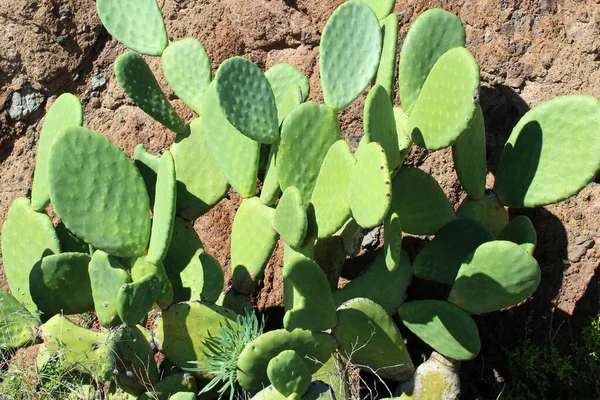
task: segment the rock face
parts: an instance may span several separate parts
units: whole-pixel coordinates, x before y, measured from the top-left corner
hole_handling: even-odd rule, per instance
[[[27,195],[31,186],[37,141],[44,112],[56,97],[67,90],[75,94],[83,101],[85,126],[101,132],[131,154],[135,145],[141,142],[152,153],[161,153],[173,141],[173,135],[143,113],[128,100],[114,79],[113,61],[125,50],[102,29],[92,0],[49,1],[41,0],[0,0],[0,223],[4,222],[8,208],[16,197]],[[466,26],[468,46],[481,66],[482,76],[481,100],[487,127],[489,183],[491,184],[503,144],[518,118],[531,107],[555,96],[580,92],[600,97],[600,0],[398,0],[395,10],[399,17],[401,43],[412,21],[427,8],[441,7],[458,15]],[[204,43],[216,71],[218,64],[232,55],[244,55],[264,69],[283,61],[293,64],[310,78],[311,100],[322,101],[317,60],[321,33],[329,14],[343,1],[299,0],[159,0],[171,41],[191,35]],[[550,304],[569,314],[586,307],[582,299],[598,296],[592,283],[598,262],[600,187],[591,185],[576,197],[557,205],[525,212],[532,218],[540,236],[537,256],[543,271],[542,285],[534,300],[550,311]],[[228,239],[235,208],[239,205],[239,198],[232,196],[195,223],[207,250],[228,267]],[[463,196],[452,166],[451,152],[447,151],[429,153],[416,149],[406,162],[433,174],[454,204],[458,204]],[[264,288],[257,299],[262,308],[282,303],[279,260],[274,257],[265,276]],[[364,97],[340,114],[344,136],[355,147],[362,134],[362,113]],[[194,115],[167,91],[181,117],[189,121]],[[166,90],[159,59],[147,57],[149,64]]]

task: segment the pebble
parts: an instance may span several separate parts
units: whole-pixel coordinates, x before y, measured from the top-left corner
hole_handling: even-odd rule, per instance
[[[61,45],[65,44],[67,41],[67,36],[61,35],[57,37],[57,42]]]
[[[41,32],[41,28],[38,26],[34,26],[32,30],[33,30],[34,34],[35,32],[36,34]]]
[[[85,24],[81,26],[81,28],[76,32],[79,34],[89,33],[91,30],[90,26],[87,24]]]
[[[104,74],[100,73],[97,73],[92,79],[91,83],[91,87],[92,91],[95,91],[103,89],[106,87],[106,78]]]
[[[490,42],[493,38],[493,33],[491,31],[487,30],[486,31],[484,35],[484,41],[486,44]]]
[[[11,105],[8,111],[10,118],[17,121],[25,119],[35,112],[44,103],[45,99],[44,95],[34,90],[30,85],[25,85],[20,91],[12,93],[11,101]]]

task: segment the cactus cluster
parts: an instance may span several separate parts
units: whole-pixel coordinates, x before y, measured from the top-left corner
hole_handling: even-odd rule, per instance
[[[471,315],[499,310],[521,302],[534,292],[540,281],[540,269],[533,255],[536,242],[535,228],[525,216],[509,221],[506,207],[534,207],[563,200],[583,189],[600,167],[599,100],[588,96],[567,96],[548,101],[529,111],[514,128],[502,155],[494,188],[486,191],[485,128],[479,100],[479,67],[465,44],[465,31],[458,17],[440,9],[427,10],[411,25],[401,50],[398,77],[401,107],[393,106],[398,30],[393,1],[349,1],[336,8],[322,32],[319,63],[324,104],[308,101],[309,80],[291,64],[276,64],[264,73],[253,62],[239,56],[226,60],[217,70],[213,81],[210,61],[203,45],[192,37],[170,43],[156,0],[97,0],[98,13],[109,33],[132,50],[115,60],[115,76],[125,93],[146,113],[177,134],[174,144],[159,157],[138,146],[133,161],[106,137],[83,127],[82,107],[77,98],[65,93],[51,106],[41,131],[31,199],[19,198],[13,203],[1,233],[5,273],[12,293],[0,291],[0,345],[13,348],[43,342],[39,364],[58,349],[68,349],[66,362],[98,382],[112,381],[117,398],[194,399],[215,397],[214,391],[203,390],[216,373],[193,365],[210,362],[215,332],[235,328],[238,317],[252,307],[250,300],[279,239],[285,244],[283,268],[285,311],[282,327],[244,340],[231,365],[236,380],[220,392],[234,395],[237,385],[257,399],[327,399],[347,397],[345,389],[321,372],[341,354],[366,370],[397,382],[408,381],[416,371],[394,317],[442,356],[457,360],[473,359],[480,351],[479,331]],[[244,199],[235,216],[231,234],[232,288],[224,293],[224,271],[215,258],[206,253],[190,222],[218,203],[230,187]],[[456,213],[435,179],[419,169],[402,166],[412,144],[434,151],[451,146],[458,177],[468,196]],[[364,273],[338,290],[340,273],[349,248],[344,248],[358,229],[383,225],[384,247]],[[371,85],[364,107],[364,137],[355,151],[342,138],[337,112],[352,104]],[[141,55],[160,56],[166,80],[177,96],[199,116],[188,123],[177,114]],[[412,275],[449,286],[446,298],[404,302]],[[412,261],[401,247],[403,234],[436,235]],[[65,315],[94,311],[104,328],[96,332],[75,326]],[[173,368],[162,378],[153,356],[159,350]],[[144,327],[150,309],[163,310],[151,331]],[[50,202],[61,224],[55,226],[44,210]],[[257,194],[257,178],[264,184]]]

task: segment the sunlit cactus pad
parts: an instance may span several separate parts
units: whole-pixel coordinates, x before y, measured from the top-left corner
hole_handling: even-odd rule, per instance
[[[309,86],[309,82],[305,75],[294,66],[286,63],[280,63],[274,65],[265,72],[265,74],[276,96],[276,93],[284,89],[292,83],[298,85],[302,94],[302,101],[306,100],[309,94],[310,87]]]
[[[127,271],[115,258],[111,257],[106,253],[97,249],[92,256],[88,269],[89,276],[94,304],[94,309],[99,320],[104,326],[112,326],[120,324],[117,308],[117,297],[120,287],[126,283],[130,283],[131,279]]]
[[[37,335],[37,330],[40,324],[39,317],[33,315],[18,301],[4,289],[0,288],[0,348],[18,348],[35,342]]]
[[[144,182],[135,166],[123,151],[108,139],[90,130],[79,127],[70,127],[61,132],[56,138],[51,149],[49,163],[50,191],[52,201],[56,213],[71,231],[95,247],[113,255],[128,257],[139,255],[147,249],[150,231],[149,201]]]
[[[173,158],[170,151],[165,151],[160,160],[157,177],[156,192],[153,212],[153,216],[150,241],[148,251],[148,261],[155,264],[162,262],[168,250],[171,239],[176,208],[176,198],[177,190],[176,185],[175,166]]]
[[[452,148],[452,152],[454,164],[460,182],[463,188],[472,199],[479,199],[483,197],[485,191],[487,166],[486,163],[486,145],[485,126],[483,113],[479,104],[478,104],[473,118],[470,122],[468,127],[459,137]]]
[[[477,221],[484,225],[496,238],[509,222],[509,216],[508,211],[500,202],[494,191],[487,190],[482,198],[475,200],[470,197],[465,198],[457,210],[456,215],[458,219],[468,219]]]
[[[390,171],[399,168],[402,161],[399,146],[396,125],[392,103],[389,95],[386,89],[379,85],[375,85],[371,90],[366,100],[364,110],[364,126],[365,130],[364,139],[365,143],[378,142],[385,151],[387,158]]]
[[[275,229],[286,243],[292,247],[298,247],[303,243],[306,236],[308,225],[308,221],[301,194],[295,186],[289,186],[282,195],[275,212],[273,224]]]
[[[380,21],[381,26],[383,33],[383,38],[382,51],[375,83],[385,88],[392,100],[394,96],[396,63],[398,38],[398,18],[396,14],[391,14]]]

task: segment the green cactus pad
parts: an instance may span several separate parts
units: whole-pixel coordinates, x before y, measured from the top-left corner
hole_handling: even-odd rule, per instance
[[[161,60],[165,78],[167,82],[177,96],[190,108],[199,115],[201,114],[202,97],[212,78],[212,71],[209,57],[201,42],[193,38],[186,38],[172,43],[163,51]]]
[[[380,224],[384,219],[390,208],[392,197],[392,186],[387,161],[386,154],[382,147],[376,142],[372,142],[367,144],[357,158],[357,162],[354,167],[352,172],[348,196],[353,217],[360,226],[364,228],[371,228]]]
[[[92,256],[88,269],[89,276],[96,315],[103,326],[114,326],[120,323],[118,315],[116,300],[120,287],[125,284],[130,283],[131,279],[128,273],[118,261],[104,252],[97,250]]]
[[[415,370],[402,337],[396,325],[383,308],[371,300],[363,298],[355,298],[341,305],[337,311],[338,323],[332,332],[338,343],[341,350],[346,357],[351,357],[354,364],[367,366],[378,373],[382,378],[403,381],[409,379]]]
[[[488,190],[485,192],[484,197],[478,200],[474,200],[468,197],[460,205],[456,213],[457,219],[468,219],[477,221],[484,225],[496,238],[509,222],[508,211],[500,202],[494,192]]]
[[[365,89],[376,74],[381,54],[382,42],[381,29],[377,17],[370,7],[360,2],[345,2],[336,9],[327,22],[322,32],[319,63],[321,82],[325,104],[335,111],[342,110],[353,102]]]
[[[46,115],[39,138],[35,170],[31,192],[31,200],[32,208],[36,211],[41,211],[47,206],[50,201],[48,173],[48,157],[50,148],[54,138],[63,129],[70,126],[81,126],[83,123],[83,111],[82,106],[78,98],[73,95],[68,93],[64,93],[55,100]]]
[[[197,393],[197,383],[193,376],[188,373],[178,372],[168,376],[155,384],[152,391],[143,394],[136,400],[169,400],[175,395],[180,392],[188,392]]]
[[[414,260],[413,268],[415,277],[445,284],[452,285],[463,262],[469,254],[473,252],[477,247],[483,243],[495,240],[494,235],[479,222],[471,220],[456,220],[450,222],[443,228],[438,233],[432,241],[426,244],[424,248],[418,253]]]
[[[527,251],[517,244],[506,241],[494,241],[482,244],[463,262],[449,296],[448,301],[457,305],[472,314],[479,314],[499,310],[516,304],[524,300],[534,292],[540,283],[541,272],[537,262]]]
[[[195,400],[196,398],[196,393],[194,392],[177,392],[169,397],[168,400]]]
[[[117,373],[115,377],[118,386],[130,393],[140,395],[159,381],[159,374],[151,345],[150,344],[142,331],[137,325],[133,327],[122,327],[115,331],[111,339],[114,343],[114,349],[117,355],[115,366]]]
[[[276,143],[272,144],[270,150],[263,182],[263,184],[260,196],[261,201],[266,205],[271,206],[275,204],[281,192],[277,172],[276,164],[278,145],[277,141]]]
[[[276,141],[279,135],[279,126],[275,98],[269,82],[262,71],[251,61],[241,57],[232,57],[222,63],[216,73],[214,86],[218,103],[224,115],[229,122],[244,135],[260,143],[270,144]]]
[[[475,109],[478,102],[479,78],[479,68],[473,55],[464,47],[456,47],[442,55],[431,70],[423,86],[418,99],[410,115],[406,129],[408,134],[417,145],[432,150],[438,150],[452,145],[467,128],[475,113]]]
[[[334,143],[329,149],[322,163],[320,172],[317,177],[311,199],[311,203],[314,209],[315,217],[318,233],[318,238],[322,239],[330,236],[337,232],[350,217],[350,204],[348,198],[348,192],[351,181],[351,174],[356,161],[348,144],[345,140],[341,139]]]
[[[158,167],[160,158],[152,154],[148,153],[142,144],[138,144],[134,149],[134,163],[143,179],[145,184],[146,190],[148,194],[150,203],[150,207],[153,207],[154,202]]]
[[[183,134],[186,128],[183,120],[179,116],[169,102],[166,96],[160,87],[155,77],[147,64],[139,54],[132,52],[126,52],[117,58],[114,65],[115,75],[120,86],[132,101],[143,111],[169,129],[178,134]]]
[[[237,378],[240,386],[250,393],[256,393],[270,383],[267,373],[267,367],[270,360],[284,350],[294,350],[305,362],[311,374],[317,371],[323,362],[327,361],[335,350],[337,344],[332,336],[325,333],[296,329],[290,332],[283,329],[266,332],[245,346],[238,359],[238,366]]]
[[[157,4],[156,0],[98,0],[96,3],[98,14],[104,26],[111,35],[117,40],[129,48],[143,54],[154,56],[160,56],[164,49],[167,47],[168,39],[161,11]]]
[[[160,287],[159,280],[155,274],[149,274],[131,283],[123,284],[119,289],[116,300],[117,311],[120,318],[127,326],[134,326],[142,321],[152,307],[158,296]]]
[[[292,83],[287,86],[274,93],[277,108],[278,122],[279,126],[283,121],[291,112],[295,107],[302,103],[302,92],[299,86],[294,83]]]
[[[406,36],[400,53],[399,74],[399,88],[402,107],[409,116],[419,97],[422,88],[433,66],[442,55],[451,49],[465,45],[466,39],[465,29],[458,17],[442,9],[430,9],[419,16],[413,23]]]
[[[390,210],[384,221],[384,251],[386,259],[385,260],[388,270],[393,271],[397,268],[401,260],[402,250],[401,246],[403,233],[399,216],[396,212]]]
[[[30,206],[30,201],[25,198],[17,198],[10,207],[7,218],[3,226],[1,239],[4,270],[7,282],[15,299],[21,303],[33,314],[38,310],[31,296],[29,277],[31,272],[44,256],[60,253],[60,245],[51,219],[45,214],[34,211]]]
[[[408,121],[408,117],[400,107],[394,107],[393,110],[396,123],[396,129],[398,137],[398,142],[400,154],[401,164],[403,163],[411,148],[412,144],[411,139],[407,136],[406,132],[406,128]]]
[[[576,194],[592,180],[600,167],[600,145],[598,123],[600,116],[600,101],[596,97],[574,95],[556,98],[538,105],[523,116],[512,132],[504,148],[496,174],[495,189],[502,204],[509,207],[536,207],[558,202]]]
[[[231,289],[220,294],[215,304],[225,308],[227,308],[240,315],[244,314],[253,310],[253,305],[250,299],[250,295],[238,294],[235,290]]]
[[[287,311],[284,316],[283,323],[285,328],[289,331],[299,328],[315,331],[324,331],[333,327],[336,322],[335,305],[326,275],[314,261],[301,255],[298,255],[284,263],[283,272],[284,281],[288,284],[285,290],[293,288],[293,304],[286,304]]]
[[[147,257],[149,262],[156,264],[161,263],[167,252],[170,243],[176,208],[176,196],[177,192],[174,160],[170,152],[167,149],[161,157],[157,176],[156,191],[150,240]]]
[[[293,350],[284,350],[269,361],[267,368],[267,374],[272,385],[282,394],[287,397],[294,393],[300,395],[305,393],[310,385],[311,381],[311,373],[303,359]]]
[[[15,349],[21,347],[25,347],[32,344],[36,341],[38,329],[40,325],[39,317],[30,313],[23,305],[4,289],[0,288],[0,348],[4,349],[9,348]]]
[[[51,149],[49,163],[50,191],[52,202],[56,213],[70,230],[89,244],[110,254],[123,257],[131,257],[146,251],[150,230],[149,202],[144,182],[137,169],[125,153],[108,139],[92,131],[79,127],[70,127],[58,134]]]
[[[416,335],[436,351],[445,356],[458,360],[469,360],[478,355],[481,345],[477,326],[471,316],[460,308],[448,302],[435,300],[425,300],[406,303],[399,308],[398,314],[404,324]]]
[[[236,314],[227,309],[214,305],[197,302],[177,303],[162,312],[162,316],[157,320],[156,331],[156,338],[160,345],[161,350],[169,361],[180,368],[189,368],[195,366],[188,361],[207,362],[207,357],[205,353],[207,349],[203,343],[209,331],[213,333],[219,332],[220,325],[224,325],[227,320],[234,325],[236,318]],[[194,371],[194,376],[201,379],[211,379],[211,375],[204,372]]]
[[[498,238],[500,240],[506,240],[518,244],[528,252],[533,255],[534,253],[537,241],[537,236],[535,228],[530,219],[526,216],[522,215],[516,217],[505,226],[503,230],[499,233]]]
[[[313,102],[307,102],[296,107],[283,123],[281,129],[281,140],[277,150],[276,163],[277,173],[281,189],[285,190],[288,186],[296,186],[302,193],[304,204],[309,203],[323,160],[332,144],[340,139],[340,129],[339,122],[335,113],[327,107]]]
[[[394,94],[394,89],[397,51],[398,33],[398,18],[396,14],[391,14],[380,21],[381,28],[383,32],[383,41],[381,57],[376,77],[375,84],[380,85],[386,90],[389,96],[390,100],[393,100]],[[395,4],[395,0],[391,1]]]
[[[483,113],[479,104],[478,104],[473,118],[470,122],[468,127],[460,136],[452,148],[453,159],[455,168],[461,184],[466,193],[472,198],[477,200],[484,196],[486,181],[486,145],[485,126]]]
[[[229,186],[226,178],[221,171],[212,151],[209,147],[201,118],[196,118],[189,125],[189,131],[184,134],[177,136],[175,141],[171,147],[171,152],[174,158],[177,181],[177,204],[178,214],[192,220],[207,212],[213,206],[220,201],[227,192]]]
[[[423,171],[416,168],[402,168],[393,180],[392,209],[399,215],[403,232],[418,235],[433,235],[454,218],[454,211],[448,199],[435,179]]]
[[[400,261],[395,265],[389,265],[389,261],[386,261],[386,254],[381,251],[377,256],[370,267],[362,274],[354,279],[341,289],[333,293],[335,303],[338,307],[347,301],[358,297],[370,299],[376,303],[384,309],[388,315],[392,315],[406,299],[406,292],[411,281],[412,275],[412,268],[410,260],[406,252],[401,252]]]
[[[50,315],[59,314],[69,315],[82,313],[94,310],[94,304],[88,269],[90,258],[89,254],[75,253],[62,253],[44,257],[41,263],[36,265],[31,272],[29,280],[32,297],[40,310]]]
[[[355,0],[362,3],[367,5],[375,12],[378,19],[381,20],[389,16],[392,12],[395,6],[396,0]]]
[[[244,198],[255,196],[260,149],[260,144],[239,132],[235,127],[228,122],[217,102],[214,80],[206,90],[203,101],[203,124],[207,142],[221,171],[233,188]]]
[[[46,348],[51,354],[58,354],[70,369],[89,375],[101,382],[109,381],[113,375],[115,358],[108,332],[97,332],[82,328],[76,325],[68,319],[60,315],[55,315],[42,326],[40,332]]]
[[[305,208],[302,200],[302,196],[298,189],[293,186],[289,186],[283,194],[279,202],[274,215],[273,227],[279,234],[284,241],[290,246],[294,248],[301,246],[306,236],[308,222]]]
[[[232,227],[231,240],[231,258],[233,286],[236,291],[245,294],[251,293],[255,288],[257,282],[262,276],[265,267],[277,243],[278,235],[273,228],[273,222],[275,210],[262,204],[259,198],[253,197],[242,202],[235,215]]]
[[[274,65],[265,72],[265,74],[277,99],[277,93],[283,91],[291,84],[297,84],[302,93],[302,102],[306,100],[310,92],[309,82],[305,75],[294,66],[286,63],[280,63]]]
[[[364,124],[365,132],[364,137],[365,143],[378,142],[385,151],[387,157],[389,169],[392,171],[398,169],[402,161],[399,150],[398,135],[396,131],[396,121],[394,115],[392,103],[388,92],[381,85],[375,85],[370,91],[365,103],[364,112]]]
[[[56,234],[58,238],[60,243],[60,247],[63,252],[84,253],[89,252],[89,245],[82,240],[70,231],[66,227],[62,222],[58,222],[60,223],[55,227]]]
[[[141,258],[136,259],[130,271],[132,279],[134,282],[143,278],[149,274],[155,275],[158,280],[159,286],[158,291],[158,295],[156,298],[157,305],[162,309],[164,309],[171,305],[173,301],[173,287],[166,273],[166,271],[162,262],[155,263],[151,263],[146,256],[139,257]]]

